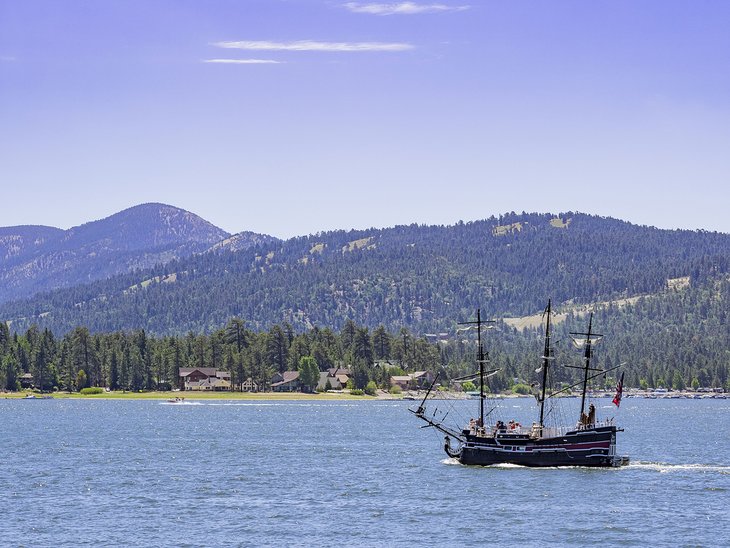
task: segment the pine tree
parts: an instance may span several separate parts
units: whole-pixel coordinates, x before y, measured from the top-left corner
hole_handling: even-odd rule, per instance
[[[369,333],[367,328],[363,327],[364,328],[357,328],[355,334],[352,349],[353,357],[356,361],[360,361],[369,367],[373,362],[373,350]]]
[[[266,345],[267,361],[276,371],[281,372],[285,371],[287,367],[288,355],[288,339],[284,331],[280,326],[276,325],[269,332]]]
[[[384,326],[380,325],[374,330],[372,337],[372,347],[373,345],[376,360],[384,360],[390,358],[390,347],[391,343],[390,338]]]
[[[245,321],[237,317],[233,317],[228,323],[225,330],[226,336],[226,342],[231,343],[235,343],[237,351],[240,354],[244,348],[248,346],[245,328]]]
[[[117,390],[120,388],[119,379],[119,370],[117,353],[115,349],[112,349],[111,353],[109,371],[109,386],[111,390]]]
[[[15,391],[20,389],[18,377],[19,365],[17,359],[13,353],[7,353],[2,360],[2,364],[5,380],[4,387],[6,390]]]

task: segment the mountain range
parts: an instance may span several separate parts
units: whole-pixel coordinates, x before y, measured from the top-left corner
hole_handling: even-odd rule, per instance
[[[512,213],[473,222],[444,226],[413,225],[355,231],[333,231],[283,240],[247,232],[232,236],[188,212],[159,204],[148,204],[66,232],[46,227],[18,227],[0,230],[0,242],[10,241],[2,235],[13,234],[15,244],[1,243],[5,256],[0,266],[5,286],[0,316],[19,329],[35,324],[64,333],[82,324],[94,331],[141,329],[160,334],[213,331],[233,317],[243,318],[251,328],[264,329],[283,321],[300,330],[317,326],[340,328],[348,319],[365,326],[407,327],[421,333],[451,328],[481,308],[485,316],[524,316],[542,310],[548,297],[564,309],[587,303],[618,301],[685,287],[711,287],[713,280],[725,279],[730,271],[730,235],[703,231],[663,230],[581,213]]]
[[[130,208],[103,219],[91,222],[66,230],[45,226],[20,226],[0,228],[0,302],[29,297],[39,292],[81,284],[140,269],[144,269],[203,252],[214,246],[238,250],[273,238],[248,232],[233,236],[192,213],[169,205],[149,203]]]

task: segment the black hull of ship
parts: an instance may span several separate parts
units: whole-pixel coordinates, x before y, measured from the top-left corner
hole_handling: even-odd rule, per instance
[[[458,459],[462,464],[487,466],[498,464],[511,464],[532,467],[555,467],[568,466],[591,467],[613,467],[628,463],[627,457],[617,457],[615,453],[617,428],[613,425],[566,432],[565,435],[535,439],[525,435],[507,433],[493,437],[479,437],[468,434],[459,452],[455,453],[447,446],[447,454]]]

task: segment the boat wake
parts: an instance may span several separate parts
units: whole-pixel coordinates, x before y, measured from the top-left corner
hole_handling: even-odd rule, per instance
[[[499,463],[495,464],[480,466],[477,468],[486,469],[511,470],[540,471],[575,469],[583,469],[587,467],[575,466],[569,466],[537,467],[533,467],[510,463]],[[446,458],[441,461],[441,464],[450,465],[456,465],[467,466],[469,465],[464,465],[456,458]]]
[[[661,473],[686,472],[717,473],[724,475],[730,475],[730,466],[724,465],[692,464],[673,464],[657,462],[648,462],[636,461],[621,468],[628,469],[640,469],[654,471]]]
[[[164,402],[160,402],[160,405],[181,406],[185,405],[186,406],[199,406],[204,404],[200,402],[184,401],[166,401]]]

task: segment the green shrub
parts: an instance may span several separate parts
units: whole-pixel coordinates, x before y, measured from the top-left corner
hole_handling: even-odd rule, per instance
[[[401,387],[397,385],[392,385],[389,391],[390,394],[394,395],[398,395],[402,393],[402,391]]]
[[[524,395],[530,394],[531,390],[530,386],[520,383],[516,383],[518,384],[513,385],[512,390],[514,393]]]
[[[359,389],[353,389],[350,391],[351,395],[362,395],[364,394],[363,390]]]
[[[465,381],[462,385],[464,392],[471,392],[476,390],[477,388],[475,384],[471,381]]]
[[[83,395],[88,395],[101,394],[104,392],[103,388],[99,387],[88,387],[80,389],[80,393]]]
[[[372,396],[376,396],[377,386],[375,382],[371,380],[372,381],[369,381],[364,390],[365,394]]]

